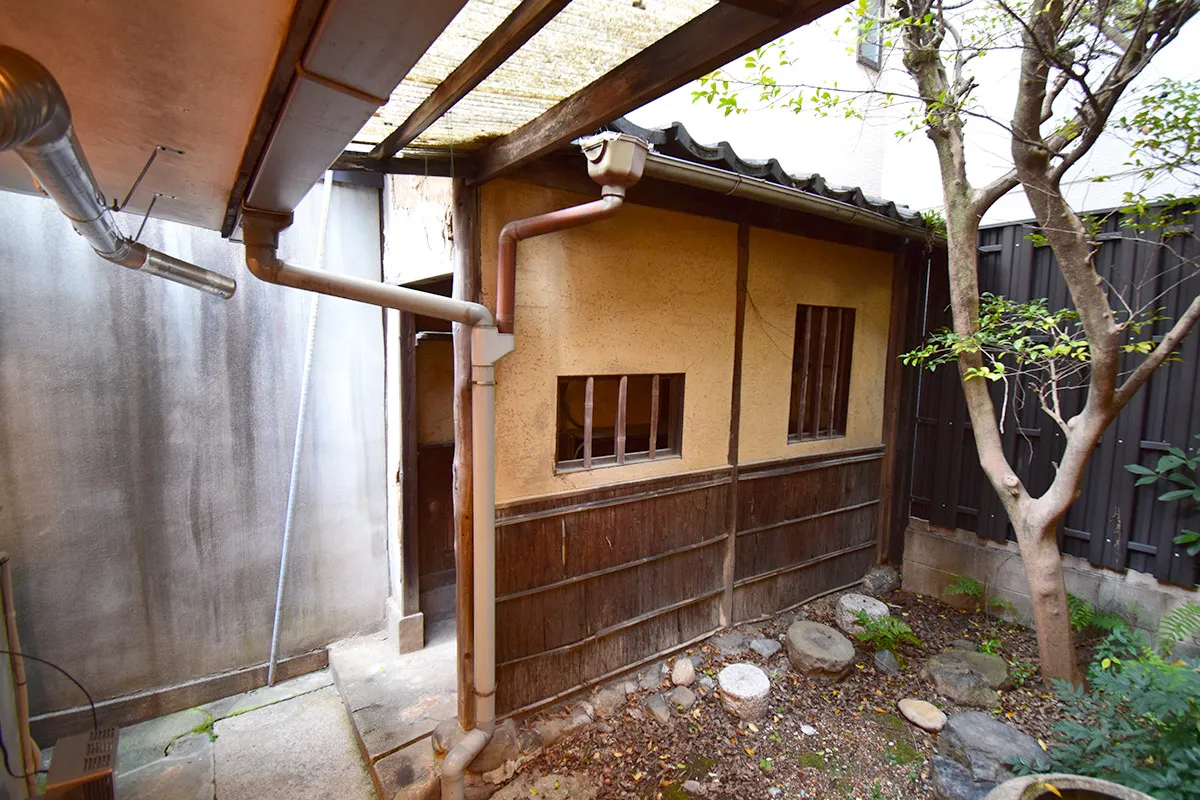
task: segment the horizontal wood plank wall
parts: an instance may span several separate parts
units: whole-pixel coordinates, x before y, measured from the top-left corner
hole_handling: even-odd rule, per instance
[[[855,581],[876,563],[879,532],[879,493],[884,447],[874,447],[742,467],[739,474],[734,621],[745,621],[774,613]]]
[[[719,626],[726,498],[731,469],[723,469],[627,483],[505,506],[497,510],[497,712],[504,714],[543,701],[631,666],[715,631]]]

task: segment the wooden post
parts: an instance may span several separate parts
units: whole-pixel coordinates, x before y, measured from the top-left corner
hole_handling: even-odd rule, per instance
[[[740,403],[743,347],[749,254],[749,224],[739,223],[737,237],[737,267],[734,341],[728,458],[731,470],[730,481],[726,499],[726,528],[727,538],[723,564],[723,576],[724,590],[720,607],[720,624],[726,628],[734,623],[733,609],[737,531],[738,525],[738,462],[740,426]]]
[[[401,504],[400,537],[401,565],[401,613],[405,618],[419,613],[418,484],[417,453],[418,441],[416,407],[416,344],[415,315],[409,312],[400,312],[399,339],[399,369],[401,401],[400,440],[401,473],[400,480]],[[417,650],[424,643],[416,643]]]
[[[889,336],[884,398],[883,439],[886,449],[881,468],[878,562],[899,565],[902,561],[911,489],[911,474],[916,425],[916,389],[919,376],[917,368],[904,366],[899,359],[902,353],[916,346],[924,332],[924,291],[928,259],[921,244],[908,242],[898,249],[894,263],[891,294]]]
[[[460,323],[452,323],[454,376],[453,415],[455,451],[453,465],[453,499],[455,527],[457,670],[457,703],[459,724],[465,731],[474,727],[473,636],[473,562],[471,389],[470,328]],[[453,184],[452,232],[454,252],[453,297],[478,302],[481,296],[481,261],[478,190],[468,186],[465,179],[455,178]]]

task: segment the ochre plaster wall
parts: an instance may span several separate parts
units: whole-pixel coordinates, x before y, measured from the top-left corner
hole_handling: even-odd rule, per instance
[[[722,466],[727,463],[736,283],[736,226],[729,223],[629,204],[610,220],[526,241],[519,244],[515,317],[516,349],[496,366],[497,502],[504,502],[637,479]],[[559,375],[685,373],[682,457],[560,474],[555,473],[556,383]],[[508,221],[595,199],[522,183],[501,180],[483,186],[481,204],[484,303],[494,309],[496,243],[501,226]]]
[[[881,443],[893,259],[888,253],[813,240],[761,229],[751,229],[742,379],[739,451],[740,463],[837,451]],[[846,437],[791,444],[787,443],[791,368],[797,304],[855,307],[856,311]]]
[[[418,443],[422,444],[452,442],[454,438],[453,419],[453,361],[452,344],[449,340],[428,339],[419,342],[416,349],[416,380],[418,396],[417,411]]]

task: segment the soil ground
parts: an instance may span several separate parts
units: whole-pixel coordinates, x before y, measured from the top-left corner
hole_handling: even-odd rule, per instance
[[[657,723],[642,704],[649,691],[640,691],[616,714],[574,739],[552,747],[522,769],[527,780],[553,774],[581,778],[599,789],[597,797],[674,800],[697,796],[709,798],[931,798],[929,759],[936,749],[936,737],[904,721],[895,705],[906,696],[930,701],[947,713],[965,709],[936,694],[933,684],[918,673],[925,658],[946,649],[952,640],[965,639],[1008,660],[1016,688],[998,695],[992,713],[1038,739],[1048,741],[1050,727],[1058,716],[1058,702],[1040,680],[1034,634],[1020,625],[952,607],[934,599],[897,591],[886,597],[893,615],[906,621],[923,643],[901,651],[906,668],[892,677],[876,673],[870,649],[856,645],[856,661],[847,678],[835,684],[808,678],[790,669],[785,650],[766,660],[750,650],[738,655],[722,655],[710,640],[686,653],[704,657],[697,673],[714,677],[725,663],[750,662],[765,668],[772,680],[771,713],[750,725],[725,713],[715,692],[704,693],[690,710],[674,713],[668,724]],[[834,595],[768,621],[738,627],[751,638],[780,638],[795,618],[806,618],[833,625]],[[690,794],[681,787],[689,780],[698,781],[704,791]]]

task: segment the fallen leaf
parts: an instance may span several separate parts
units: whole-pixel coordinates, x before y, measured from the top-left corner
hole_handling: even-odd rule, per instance
[[[756,752],[756,748],[754,748],[744,747],[745,752],[750,756],[754,756]]]
[[[759,731],[758,727],[752,722],[747,725],[752,732],[758,733]]]

